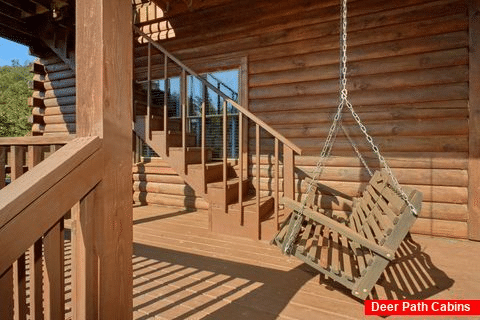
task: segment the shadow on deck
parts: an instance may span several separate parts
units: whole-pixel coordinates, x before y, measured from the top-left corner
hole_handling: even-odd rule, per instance
[[[363,318],[363,302],[356,299],[346,290],[329,279],[320,278],[315,270],[291,257],[284,257],[276,248],[265,243],[208,232],[208,217],[206,211],[190,212],[151,206],[136,208],[134,212],[134,319],[299,319],[354,319]],[[418,236],[406,238],[397,253],[397,259],[386,270],[372,293],[374,299],[423,299],[427,298],[444,299],[478,297],[480,289],[463,291],[464,279],[460,277],[460,288],[452,278],[463,273],[455,269],[455,260],[459,263],[467,263],[464,245],[478,245],[471,242]],[[425,247],[434,251],[426,252]],[[458,255],[454,260],[451,254]]]

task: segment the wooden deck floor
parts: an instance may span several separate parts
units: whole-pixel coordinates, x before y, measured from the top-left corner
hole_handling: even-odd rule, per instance
[[[133,258],[134,286],[134,319],[344,319],[364,319],[363,303],[352,296],[340,286],[319,277],[317,272],[293,258],[283,256],[277,248],[263,242],[210,233],[207,228],[208,220],[207,211],[186,212],[176,209],[152,206],[134,208],[134,254]],[[478,271],[480,243],[413,235],[413,239],[404,243],[398,253],[401,257],[386,270],[374,293],[374,297],[394,299],[475,299],[480,297],[480,275]]]

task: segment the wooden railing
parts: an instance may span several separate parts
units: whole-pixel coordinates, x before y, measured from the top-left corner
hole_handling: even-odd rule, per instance
[[[242,182],[246,177],[255,180],[254,187],[256,192],[258,219],[260,218],[260,184],[261,148],[270,155],[273,155],[272,169],[275,173],[272,194],[275,200],[275,216],[278,224],[278,213],[280,194],[280,180],[283,176],[284,196],[294,199],[295,194],[294,175],[294,154],[301,154],[302,150],[247,109],[235,101],[210,82],[185,65],[137,27],[133,26],[142,43],[147,43],[147,115],[145,125],[145,137],[152,138],[152,100],[151,96],[152,70],[152,47],[160,52],[155,57],[156,64],[155,68],[156,80],[160,77],[164,82],[163,115],[163,131],[168,132],[170,124],[168,115],[169,99],[169,78],[175,76],[180,77],[180,110],[182,142],[182,150],[185,157],[187,152],[187,137],[188,127],[187,118],[188,114],[187,77],[192,76],[202,83],[205,93],[207,88],[219,96],[222,101],[223,108],[221,117],[222,129],[221,137],[217,138],[222,141],[223,187],[227,191],[228,170],[227,145],[228,109],[234,109],[238,115],[238,167],[237,171],[239,182],[238,198],[241,208],[243,208],[244,194],[244,187]],[[207,117],[206,110],[206,99],[204,94],[201,110],[201,136],[200,140],[201,154],[201,160],[204,176],[206,168],[206,121]],[[248,153],[248,148],[255,150],[252,165],[256,167],[255,176],[248,176]],[[283,157],[283,172],[280,172],[279,160]],[[225,191],[225,212],[229,212]],[[166,142],[164,153],[168,154],[168,142]],[[254,133],[254,139],[249,131]],[[159,63],[163,57],[163,63]],[[281,150],[283,144],[283,155]]]
[[[98,137],[72,138],[25,137],[27,138],[0,138],[0,168],[10,176],[11,182],[0,191],[0,319],[27,319],[27,314],[32,319],[65,319],[64,250],[64,217],[73,209],[75,218],[93,213],[85,211],[85,203],[103,177],[101,142]],[[72,243],[77,244],[72,255],[72,265],[76,266],[72,278],[73,293],[81,292],[82,284],[74,280],[85,278],[86,268],[81,267],[85,262],[82,255],[83,238],[72,235]],[[81,308],[86,305],[72,294],[72,307],[75,315],[77,305]],[[5,184],[5,174],[2,173],[0,181]],[[44,160],[46,153],[54,152]]]

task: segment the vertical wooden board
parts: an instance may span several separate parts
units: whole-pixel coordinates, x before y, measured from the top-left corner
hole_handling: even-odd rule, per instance
[[[469,177],[468,181],[469,185],[468,190],[469,194],[468,199],[468,207],[469,211],[468,222],[468,237],[472,240],[480,240],[480,0],[469,0],[469,94],[469,156],[468,171]]]
[[[132,83],[133,79],[132,21],[131,2],[118,0],[76,0],[76,42],[83,45],[76,49],[77,125],[77,136],[99,135],[102,139],[104,156],[103,167],[104,176],[98,187],[95,203],[95,246],[97,250],[99,264],[98,293],[98,319],[131,319],[133,306],[133,281],[131,260],[133,239],[131,156]]]
[[[43,243],[44,242],[45,277],[44,290],[44,302],[45,318],[55,320],[64,318],[65,310],[65,296],[64,265],[64,233],[63,218],[58,222],[44,235]]]
[[[73,219],[72,230],[72,256],[74,260],[72,260],[72,301],[73,319],[91,319],[93,320],[98,319],[97,311],[98,305],[98,258],[96,254],[94,246],[95,238],[95,229],[93,216],[95,207],[95,196],[96,190],[94,189],[81,200],[79,204],[72,208]]]
[[[11,159],[11,180],[13,181],[19,178],[23,173],[24,151],[23,147],[19,146],[11,146],[11,151],[10,155]]]
[[[27,320],[27,305],[26,282],[26,259],[25,254],[22,254],[13,265],[14,273],[14,300],[15,316],[16,320]]]
[[[0,277],[0,319],[8,320],[13,319],[14,314],[13,289],[13,267],[9,267]]]
[[[43,305],[42,288],[43,284],[42,255],[42,250],[43,244],[40,238],[29,250],[29,264],[30,286],[30,312],[31,318],[35,320],[39,320],[43,319]]]
[[[0,146],[0,189],[4,188],[6,183],[5,180],[6,176],[5,174],[6,156],[6,147]]]

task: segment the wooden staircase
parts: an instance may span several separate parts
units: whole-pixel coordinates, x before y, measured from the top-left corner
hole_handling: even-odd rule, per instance
[[[137,28],[136,32],[147,41],[149,66],[151,68],[151,54],[152,48],[164,55],[164,82],[167,89],[163,91],[162,105],[155,105],[152,96],[150,70],[146,92],[136,89],[134,108],[135,113],[134,132],[160,156],[194,189],[197,196],[201,196],[209,202],[210,218],[210,227],[213,232],[223,233],[257,239],[270,239],[277,231],[281,214],[279,200],[280,196],[294,197],[293,170],[294,153],[300,154],[301,150],[246,109],[231,99],[210,83],[190,69]],[[218,139],[222,141],[222,159],[212,158],[212,149],[206,146],[206,98],[201,106],[201,138],[188,130],[187,115],[187,76],[192,76],[202,83],[205,89],[213,90],[223,101],[223,109],[221,117],[223,132],[218,134]],[[256,170],[256,177],[248,174],[248,166],[253,164],[260,168],[261,144],[264,150],[274,160],[273,169],[275,173],[274,184],[276,188],[269,194],[260,194],[260,170]],[[234,107],[238,113],[238,138],[239,154],[238,159],[227,159],[227,109]],[[180,78],[180,116],[168,116],[172,103],[168,90],[169,77],[176,76]],[[249,151],[248,142],[254,137],[247,135],[250,128],[255,129],[255,152]],[[285,192],[280,194],[279,182],[282,176]],[[256,163],[248,163],[249,155],[256,159]]]

